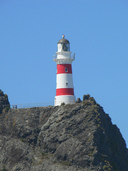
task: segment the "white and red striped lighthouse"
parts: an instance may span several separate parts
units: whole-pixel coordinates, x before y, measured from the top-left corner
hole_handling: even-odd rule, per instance
[[[61,105],[61,103],[69,104],[70,103],[75,103],[74,89],[73,85],[72,70],[72,61],[74,61],[75,57],[75,53],[72,58],[70,48],[70,43],[67,39],[66,40],[64,35],[63,34],[62,39],[59,40],[57,44],[58,46],[58,50],[55,55],[54,60],[56,62],[57,66],[56,86],[55,106],[60,105]]]

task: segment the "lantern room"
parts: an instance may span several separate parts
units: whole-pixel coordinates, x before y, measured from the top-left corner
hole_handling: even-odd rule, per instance
[[[64,36],[63,34],[62,39],[59,40],[57,44],[58,46],[58,52],[68,51],[69,53],[70,49],[70,42],[66,39],[65,38],[65,34]]]

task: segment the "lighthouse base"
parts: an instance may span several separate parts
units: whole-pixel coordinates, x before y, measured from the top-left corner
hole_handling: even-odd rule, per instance
[[[74,104],[75,102],[75,96],[71,95],[65,95],[61,96],[55,96],[55,102],[54,106],[58,106],[62,104],[62,103],[69,104]]]

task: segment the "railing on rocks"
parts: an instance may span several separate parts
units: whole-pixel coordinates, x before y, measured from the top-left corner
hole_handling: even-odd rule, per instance
[[[39,107],[45,107],[50,106],[54,106],[54,102],[46,102],[44,103],[34,103],[24,104],[20,104],[10,105],[10,108],[14,109],[25,108]]]

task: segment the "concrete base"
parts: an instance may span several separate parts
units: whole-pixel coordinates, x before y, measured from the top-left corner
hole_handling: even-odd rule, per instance
[[[55,96],[55,102],[54,106],[58,106],[62,104],[62,103],[69,104],[74,104],[76,100],[75,101],[75,96],[71,95],[64,95],[62,96]]]

